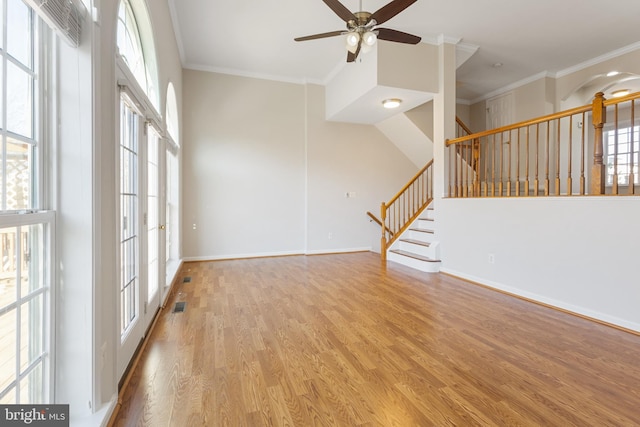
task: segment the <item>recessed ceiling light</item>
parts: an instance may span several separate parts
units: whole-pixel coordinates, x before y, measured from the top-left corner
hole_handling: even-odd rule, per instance
[[[497,62],[491,65],[493,66],[491,67],[496,68],[501,68],[503,65],[503,63],[499,62]]]
[[[617,75],[620,73],[617,71],[611,71],[606,74],[607,77],[612,77]]]
[[[628,89],[621,89],[613,92],[612,91],[612,96],[615,97],[620,97],[628,95],[630,92],[630,90]]]
[[[389,109],[397,108],[400,104],[401,104],[402,100],[397,98],[389,98],[391,99],[386,99],[382,101],[383,107]]]

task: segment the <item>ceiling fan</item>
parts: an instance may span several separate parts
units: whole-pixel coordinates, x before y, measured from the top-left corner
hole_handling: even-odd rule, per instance
[[[377,39],[409,44],[416,44],[420,42],[421,38],[417,36],[388,28],[380,28],[376,26],[389,20],[418,0],[394,0],[384,6],[373,13],[362,11],[362,0],[360,0],[360,11],[353,13],[337,0],[321,0],[346,22],[347,31],[340,30],[295,38],[294,41],[303,41],[345,35],[348,53],[346,62],[354,62],[361,50],[366,51],[374,45]]]

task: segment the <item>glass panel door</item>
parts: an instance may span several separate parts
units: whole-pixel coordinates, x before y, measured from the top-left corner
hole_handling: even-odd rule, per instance
[[[160,251],[161,245],[159,244],[160,234],[160,227],[159,208],[160,204],[159,177],[160,172],[159,165],[159,149],[160,139],[156,131],[150,126],[148,126],[147,139],[147,211],[146,219],[147,243],[147,288],[145,310],[145,327],[150,324],[160,304],[159,286],[160,268]]]
[[[118,355],[118,365],[119,375],[123,373],[135,351],[143,333],[142,322],[138,322],[140,313],[140,271],[139,200],[139,142],[141,135],[141,118],[127,102],[122,95],[120,113],[120,182],[120,242],[119,246],[120,256],[119,316],[120,322],[121,348]]]

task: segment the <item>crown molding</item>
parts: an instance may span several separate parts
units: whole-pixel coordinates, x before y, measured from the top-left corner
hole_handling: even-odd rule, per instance
[[[629,53],[633,52],[640,49],[640,42],[636,42],[621,48],[583,62],[555,73],[554,78],[560,78],[582,70],[592,66],[596,65],[623,55]]]
[[[481,96],[470,101],[472,105],[478,102],[485,101],[491,98],[501,95],[505,93],[516,89],[525,85],[544,78],[550,77],[554,77],[554,75],[546,71],[534,75],[508,85],[485,94]]]

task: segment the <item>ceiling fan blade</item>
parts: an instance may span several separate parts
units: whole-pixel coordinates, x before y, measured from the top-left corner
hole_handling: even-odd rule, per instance
[[[381,24],[387,21],[392,18],[417,1],[418,0],[394,0],[389,3],[378,10],[371,15],[370,20],[375,20],[377,24]]]
[[[332,37],[340,35],[344,33],[344,31],[340,30],[336,31],[335,31],[323,33],[312,35],[294,38],[296,39],[293,40],[298,41],[304,41],[323,38]]]
[[[410,34],[403,32],[391,29],[383,28],[375,28],[378,33],[377,38],[381,40],[410,44],[417,44],[421,41],[421,37]]]
[[[349,20],[358,21],[354,14],[341,3],[337,0],[323,0],[324,3],[330,8],[342,19],[346,22],[351,21]]]

